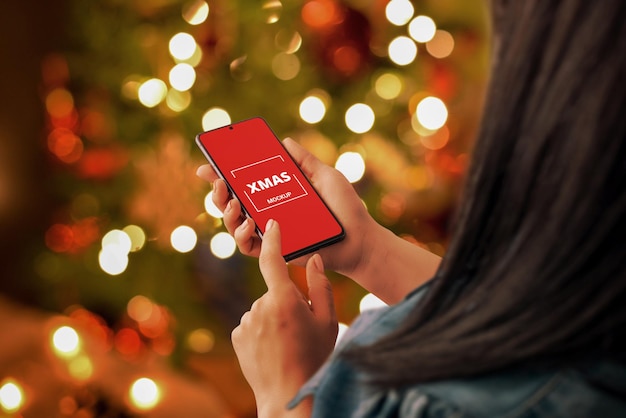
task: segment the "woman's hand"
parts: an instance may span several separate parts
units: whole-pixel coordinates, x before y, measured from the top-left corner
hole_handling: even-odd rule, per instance
[[[370,216],[354,188],[340,172],[322,162],[290,138],[282,141],[288,151],[344,227],[346,235],[345,239],[340,242],[318,250],[327,268],[349,277],[387,303],[396,303],[406,296],[408,292],[432,278],[439,264],[441,258],[400,238],[379,224]],[[261,249],[261,239],[256,235],[254,222],[243,215],[239,201],[231,197],[225,184],[216,174],[208,163],[198,168],[197,173],[199,177],[214,183],[213,196],[214,203],[224,214],[224,224],[234,238],[241,253],[252,256],[259,256]],[[304,266],[309,256],[304,256],[290,262]]]
[[[344,227],[347,237],[341,242],[320,250],[319,252],[328,268],[348,276],[356,269],[367,254],[368,235],[379,226],[369,214],[353,187],[339,171],[323,163],[292,139],[288,138],[282,142],[286,148]],[[223,180],[219,179],[210,164],[200,166],[197,172],[198,176],[213,183],[213,202],[224,214],[225,227],[234,238],[241,253],[252,256],[259,256],[262,240],[256,235],[254,222],[243,215],[239,201],[231,197]],[[304,265],[309,257],[305,256],[290,262],[299,265]]]
[[[268,288],[268,292],[254,302],[250,310],[242,316],[240,325],[232,331],[232,342],[244,375],[254,392],[259,417],[310,416],[310,402],[303,402],[293,411],[286,411],[286,404],[294,397],[298,390],[319,368],[333,350],[338,328],[330,284],[325,275],[321,257],[317,255],[310,257],[306,265],[306,272],[310,304],[291,280],[284,260],[281,253],[280,229],[277,222],[270,220],[265,231],[259,259],[260,269]]]

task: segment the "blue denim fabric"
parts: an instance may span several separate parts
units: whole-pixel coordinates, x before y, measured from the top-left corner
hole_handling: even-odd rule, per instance
[[[301,390],[289,406],[292,407],[308,395],[314,395],[313,418],[324,418],[416,417],[425,418],[484,418],[488,417],[525,418],[563,417],[572,418],[609,418],[626,417],[626,367],[621,364],[599,361],[584,367],[536,371],[524,370],[508,371],[477,378],[450,380],[416,385],[400,390],[378,390],[367,384],[364,374],[340,358],[337,353],[354,344],[367,344],[388,333],[396,327],[425,293],[426,288],[422,287],[411,294],[406,300],[395,306],[364,312],[345,334],[331,358]]]

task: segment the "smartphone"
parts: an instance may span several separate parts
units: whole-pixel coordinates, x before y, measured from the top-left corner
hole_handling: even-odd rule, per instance
[[[232,196],[240,202],[244,214],[254,220],[257,234],[262,238],[267,220],[273,219],[279,222],[281,228],[282,244],[282,255],[286,261],[296,258],[342,240],[345,235],[344,229],[263,118],[256,117],[201,133],[196,138],[196,142],[216,172],[225,182]]]

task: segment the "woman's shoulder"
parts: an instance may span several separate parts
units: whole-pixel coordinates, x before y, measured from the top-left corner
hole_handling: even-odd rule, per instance
[[[507,370],[485,376],[468,379],[448,380],[434,383],[420,384],[407,389],[402,403],[409,402],[403,407],[408,410],[415,392],[426,396],[435,409],[445,405],[458,415],[423,414],[424,417],[435,416],[500,417],[626,417],[626,367],[622,364],[605,361],[597,361],[581,367],[562,368],[557,370]]]

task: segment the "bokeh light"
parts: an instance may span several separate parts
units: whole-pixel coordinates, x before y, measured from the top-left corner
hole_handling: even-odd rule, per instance
[[[352,131],[356,133],[364,133],[369,131],[373,127],[375,120],[375,114],[371,107],[362,103],[353,104],[346,112],[345,119],[346,126]]]
[[[317,96],[311,95],[302,100],[299,107],[299,111],[301,119],[306,122],[310,124],[314,124],[320,122],[324,117],[326,113],[326,105],[322,99]]]
[[[68,117],[74,109],[74,100],[72,94],[68,91],[62,88],[58,88],[51,91],[47,96],[45,100],[46,111],[53,117],[58,118]]]
[[[197,235],[195,231],[189,226],[181,225],[174,229],[171,234],[170,239],[172,247],[177,251],[182,253],[186,253],[194,249],[197,243]]]
[[[342,14],[336,1],[332,0],[309,0],[304,5],[301,12],[302,18],[306,25],[315,28],[323,28],[331,25],[342,19]]]
[[[172,68],[169,73],[169,77],[170,85],[175,89],[179,91],[186,91],[190,89],[194,84],[196,79],[196,73],[193,67],[186,63],[179,63]]]
[[[441,99],[431,96],[429,96],[421,100],[417,106],[416,111],[416,115],[417,119],[421,125],[430,130],[436,130],[442,127],[446,123],[448,115],[448,111],[444,103]]]
[[[213,217],[218,219],[223,218],[223,214],[217,207],[213,202],[212,198],[213,192],[214,191],[210,191],[205,197],[204,202],[204,206],[207,213]]]
[[[376,296],[368,292],[361,300],[359,304],[359,309],[360,313],[370,310],[380,308],[388,305]]]
[[[228,112],[221,108],[215,107],[210,109],[203,115],[202,120],[202,127],[204,131],[207,131],[231,124],[231,118]]]
[[[403,80],[397,75],[392,73],[384,73],[377,78],[375,82],[374,87],[377,95],[382,98],[387,100],[391,100],[396,98],[402,93],[404,86]]]
[[[207,2],[203,0],[195,0],[187,3],[183,6],[182,17],[188,24],[193,25],[198,25],[206,21],[209,15],[209,6]]]
[[[432,18],[427,16],[421,15],[416,17],[409,23],[408,30],[410,36],[416,41],[421,43],[425,43],[431,41],[435,35],[436,31],[436,25]]]
[[[166,103],[168,107],[173,111],[177,112],[181,112],[188,108],[191,103],[191,94],[187,91],[179,91],[175,89],[172,89],[168,91],[166,98]]]
[[[202,354],[210,352],[213,348],[215,344],[215,336],[210,330],[203,328],[199,328],[189,333],[187,339],[187,343],[190,349],[195,352]]]
[[[155,107],[165,99],[167,92],[167,86],[163,80],[157,78],[153,78],[144,82],[139,86],[138,93],[138,98],[141,104],[149,108]]]
[[[272,70],[274,74],[277,78],[281,80],[286,81],[293,79],[297,76],[301,68],[301,64],[299,59],[296,55],[282,52],[275,55],[272,61]]]
[[[336,348],[345,334],[348,331],[349,327],[347,324],[340,322],[338,324],[338,332],[337,337],[335,342],[335,346]]]
[[[217,258],[224,259],[231,257],[235,253],[236,247],[236,243],[233,237],[229,234],[225,232],[220,232],[213,237],[210,242],[210,250]]]
[[[302,45],[302,37],[299,32],[284,28],[277,32],[274,41],[275,45],[278,49],[286,53],[292,54],[298,51]]]
[[[89,357],[83,354],[77,356],[69,361],[68,366],[68,371],[72,377],[78,380],[86,380],[92,377],[94,369],[93,363]]]
[[[126,269],[129,263],[128,254],[122,251],[116,245],[108,245],[102,248],[99,254],[98,258],[101,269],[108,274],[114,276],[123,273]]]
[[[130,251],[135,252],[141,250],[145,244],[146,240],[146,235],[142,228],[136,225],[129,225],[123,228],[123,232],[128,236],[131,242]]]
[[[129,235],[124,231],[117,229],[113,229],[104,235],[101,241],[102,248],[109,246],[115,247],[118,252],[127,254],[131,251],[132,245],[132,241]]]
[[[268,0],[263,3],[262,10],[265,16],[266,23],[271,24],[275,23],[280,20],[281,13],[283,7],[281,1],[277,0]]]
[[[385,14],[388,21],[396,26],[400,26],[404,25],[410,21],[414,14],[415,10],[413,4],[408,0],[391,0],[386,6],[385,10]]]
[[[396,64],[401,66],[405,66],[413,62],[417,56],[418,51],[417,46],[411,38],[404,36],[398,36],[389,43],[388,52],[390,60]]]
[[[69,326],[61,326],[54,331],[52,335],[52,346],[56,353],[62,356],[72,356],[78,353],[80,348],[80,338],[75,329]]]
[[[24,404],[24,392],[21,386],[17,382],[12,379],[6,379],[0,387],[0,406],[5,412],[12,413],[18,412]]]
[[[184,32],[180,32],[175,35],[170,39],[169,46],[169,51],[171,55],[174,59],[181,60],[186,60],[192,57],[198,47],[196,42],[192,35]]]
[[[365,172],[365,163],[363,157],[358,152],[343,152],[338,158],[335,164],[335,168],[343,174],[347,178],[350,183],[354,183],[360,180],[363,176]]]
[[[158,386],[155,381],[149,378],[144,377],[138,379],[131,385],[129,393],[131,402],[134,406],[142,410],[146,410],[154,408],[159,402],[161,394]]]
[[[142,322],[147,320],[151,317],[153,310],[155,307],[152,301],[148,298],[142,295],[137,295],[130,299],[127,305],[127,312],[130,318],[131,318],[138,322]]]
[[[447,57],[453,52],[455,43],[453,36],[449,32],[442,30],[437,30],[434,36],[430,41],[426,43],[426,48],[429,54],[434,57],[442,59]]]

